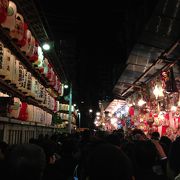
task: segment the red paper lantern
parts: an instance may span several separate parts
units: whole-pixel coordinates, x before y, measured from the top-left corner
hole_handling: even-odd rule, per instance
[[[0,0],[0,23],[2,23],[6,20],[8,7],[9,3],[9,1],[7,0]]]

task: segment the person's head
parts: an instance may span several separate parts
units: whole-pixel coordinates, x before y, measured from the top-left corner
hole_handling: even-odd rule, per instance
[[[166,136],[161,136],[160,141],[161,142],[169,146],[172,142],[170,138]]]
[[[20,145],[16,145],[11,147],[7,156],[8,176],[11,176],[8,178],[11,178],[21,180],[40,180],[43,174],[43,169],[44,171],[46,159],[45,158],[45,154],[42,148],[36,145],[32,144],[22,144]]]
[[[151,139],[158,140],[160,139],[160,135],[159,132],[155,131],[156,132],[152,132],[151,137]]]
[[[120,149],[113,145],[109,144],[101,144],[94,148],[88,158],[87,163],[87,176],[89,180],[101,179],[106,180],[112,179],[115,180],[131,180],[132,178],[132,170],[131,163],[129,159]]]
[[[161,136],[160,141],[159,141],[163,148],[167,156],[168,156],[169,152],[169,148],[170,148],[172,142],[170,138],[166,136]]]
[[[111,134],[107,136],[106,139],[108,142],[114,145],[120,146],[121,144],[121,140],[117,134]]]
[[[62,145],[62,156],[67,155],[73,155],[73,153],[77,152],[78,148],[77,146],[77,142],[75,141],[73,140],[75,139],[67,139]]]
[[[42,147],[45,153],[46,157],[46,161],[48,164],[52,164],[55,163],[55,153],[57,152],[57,148],[56,143],[50,140],[48,140],[44,141],[44,142],[41,147]]]
[[[169,166],[171,169],[172,170],[173,170],[175,174],[176,175],[180,173],[180,139],[178,139],[171,143],[168,159]]]
[[[2,141],[0,143],[0,160],[3,160],[4,159],[8,148],[8,144],[6,142]]]
[[[146,138],[145,134],[144,133],[141,129],[134,129],[131,133],[132,139],[135,140],[145,140]]]
[[[145,168],[145,169],[149,168],[153,168],[152,167],[155,162],[157,155],[157,151],[155,145],[149,140],[145,140],[147,141],[137,141],[135,142],[134,151],[135,159],[137,167],[141,168]]]

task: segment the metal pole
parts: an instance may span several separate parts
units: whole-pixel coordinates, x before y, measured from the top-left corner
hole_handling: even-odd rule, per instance
[[[70,87],[69,93],[69,115],[68,122],[69,120],[68,128],[68,132],[71,134],[72,125],[71,127],[72,120],[72,84],[70,84],[70,85],[69,89]]]
[[[78,113],[79,117],[79,129],[81,127],[81,123],[80,125],[81,121],[81,113],[80,112]]]

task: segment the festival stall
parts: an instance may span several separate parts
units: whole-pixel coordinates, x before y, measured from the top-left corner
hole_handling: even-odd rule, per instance
[[[157,131],[162,135],[166,135],[172,139],[180,135],[180,101],[179,76],[174,77],[173,66],[168,69],[163,71],[146,84],[142,86],[137,88],[134,92],[124,100],[115,99],[110,103],[108,107],[104,109],[102,103],[100,106],[101,112],[97,113],[95,121],[95,125],[105,130],[112,131],[123,127],[126,131],[129,127],[131,129],[138,128],[144,131],[145,134],[150,135],[152,132]]]

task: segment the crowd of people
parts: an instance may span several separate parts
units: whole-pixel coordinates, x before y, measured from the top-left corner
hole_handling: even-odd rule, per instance
[[[113,180],[180,180],[180,137],[178,137],[172,142],[168,137],[164,136],[160,137],[159,132],[153,132],[149,138],[139,129],[135,129],[127,134],[121,129],[109,133],[104,131],[92,131],[86,130],[82,132],[76,132],[71,134],[65,133],[62,134],[56,133],[51,136],[45,135],[46,136],[41,135],[36,139],[30,139],[28,144],[9,145],[5,142],[0,142],[0,163],[1,175],[4,179],[33,180]]]

